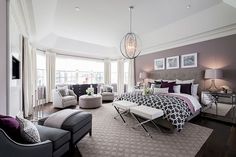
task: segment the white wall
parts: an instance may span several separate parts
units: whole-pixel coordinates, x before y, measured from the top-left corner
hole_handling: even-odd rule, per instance
[[[22,38],[20,31],[18,27],[15,19],[13,15],[13,9],[10,8],[9,13],[9,52],[10,54],[8,59],[9,69],[9,87],[8,86],[9,92],[9,110],[8,114],[12,116],[14,116],[20,113],[22,108],[22,76],[19,77],[21,78],[19,79],[12,79],[12,56],[13,56],[20,61],[21,64],[22,62],[22,49],[21,36]],[[21,67],[20,69],[20,74],[21,76],[22,72]]]
[[[6,70],[7,68],[7,47],[7,26],[7,13],[6,0],[0,0],[0,114],[7,114],[7,74],[6,76],[7,72]]]

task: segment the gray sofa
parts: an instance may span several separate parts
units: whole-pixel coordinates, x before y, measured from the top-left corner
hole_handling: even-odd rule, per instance
[[[36,126],[39,132],[40,136],[42,142],[34,144],[26,144],[18,143],[14,141],[0,128],[0,152],[1,156],[5,157],[13,157],[17,156],[30,157],[59,157],[63,155],[67,152],[69,151],[70,132],[68,131],[37,125]]]

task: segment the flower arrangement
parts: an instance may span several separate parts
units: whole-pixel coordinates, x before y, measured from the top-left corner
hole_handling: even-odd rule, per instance
[[[92,87],[89,88],[88,87],[86,91],[87,95],[93,95],[94,93],[94,88]]]
[[[145,87],[143,90],[143,95],[147,95],[151,94],[152,90],[149,88]]]

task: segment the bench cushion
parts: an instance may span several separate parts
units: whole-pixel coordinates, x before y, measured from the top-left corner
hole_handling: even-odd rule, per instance
[[[77,132],[79,130],[85,126],[87,124],[92,121],[92,114],[90,113],[81,111],[81,112],[78,113],[70,117],[66,120],[64,122],[62,126],[62,129],[70,131],[73,133]]]
[[[130,112],[142,117],[148,119],[152,120],[160,117],[164,115],[162,114],[164,114],[162,110],[146,106],[142,105],[138,106],[130,108]]]
[[[126,101],[117,101],[113,102],[113,104],[114,106],[122,109],[127,110],[133,107],[138,106],[137,104],[132,102]]]

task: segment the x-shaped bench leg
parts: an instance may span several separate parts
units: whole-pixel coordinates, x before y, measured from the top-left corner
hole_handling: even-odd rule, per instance
[[[140,120],[135,114],[131,113],[131,114],[139,123],[133,127],[134,129],[138,127],[139,126],[140,126],[144,129],[148,136],[150,136],[152,139],[152,137],[149,133],[147,129],[145,128],[144,124],[149,122],[153,120],[148,120],[141,122]]]
[[[126,123],[126,122],[123,117],[122,114],[124,114],[129,111],[125,110],[124,112],[120,112],[120,111],[115,105],[114,107],[119,115],[118,116],[120,116],[124,123]],[[117,116],[116,116],[114,118],[115,120]]]

